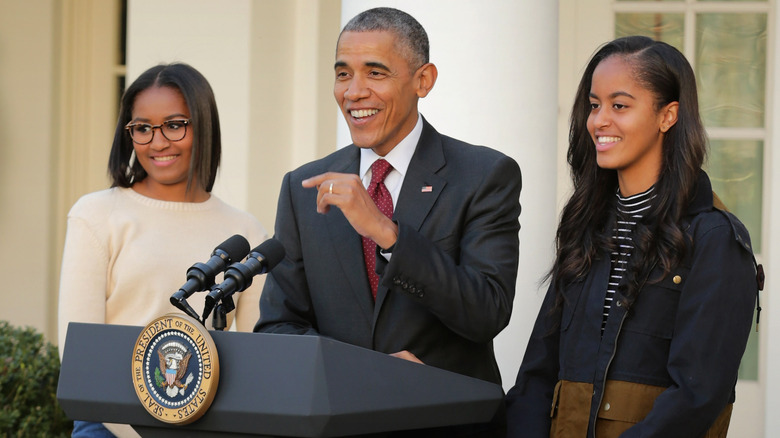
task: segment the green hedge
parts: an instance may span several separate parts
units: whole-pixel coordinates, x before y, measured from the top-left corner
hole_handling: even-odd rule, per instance
[[[21,329],[12,327],[5,321],[0,321],[0,436],[37,437],[67,437],[71,434],[73,423],[67,418],[56,400],[56,395],[60,365],[58,349],[44,340],[43,336],[31,328]]]

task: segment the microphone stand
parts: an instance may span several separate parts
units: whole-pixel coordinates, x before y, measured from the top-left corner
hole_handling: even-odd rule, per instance
[[[221,299],[214,308],[214,312],[212,316],[212,321],[213,329],[219,331],[225,330],[227,323],[227,319],[226,315],[236,309],[232,296]],[[203,322],[205,326],[205,319],[207,316],[205,314]]]

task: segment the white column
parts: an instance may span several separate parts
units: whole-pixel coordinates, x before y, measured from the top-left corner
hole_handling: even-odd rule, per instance
[[[365,9],[377,6],[391,6],[408,12],[420,22],[428,33],[431,46],[431,61],[438,66],[439,76],[433,91],[420,103],[421,111],[428,121],[442,133],[471,143],[489,146],[515,158],[522,169],[524,183],[521,199],[520,263],[513,314],[510,324],[495,340],[495,349],[506,390],[512,386],[544,291],[538,284],[552,261],[557,215],[556,203],[557,115],[558,4],[552,1],[520,2],[509,0],[479,2],[466,0],[388,1],[342,0],[342,24]],[[347,127],[340,118],[339,146],[351,143]]]
[[[780,46],[780,36],[777,31],[780,27],[780,14],[770,12],[769,17],[775,21],[769,26],[776,31],[769,34],[775,39],[770,40],[768,46],[768,59],[775,64],[768,70],[776,74],[771,78],[767,76],[768,86],[773,87],[771,103],[766,107],[770,108],[768,128],[770,133],[770,141],[764,146],[770,151],[766,155],[768,161],[765,165],[765,194],[764,234],[767,238],[768,247],[763,248],[763,261],[767,276],[765,288],[761,295],[763,310],[761,314],[760,334],[759,381],[764,380],[765,401],[764,412],[765,423],[764,437],[773,437],[780,436],[780,418],[777,414],[780,410],[780,343],[776,340],[780,339],[780,299],[772,293],[773,286],[778,270],[769,268],[780,264],[780,233],[774,232],[778,222],[776,218],[780,217],[780,173],[771,171],[780,167],[780,139],[776,127],[780,126],[780,88],[777,81],[777,72],[780,72],[780,58],[777,51]],[[739,393],[737,393],[737,402],[739,402]]]

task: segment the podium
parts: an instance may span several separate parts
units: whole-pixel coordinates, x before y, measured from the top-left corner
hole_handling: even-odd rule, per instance
[[[134,390],[131,375],[132,348],[143,327],[99,324],[70,323],[68,329],[56,398],[71,419],[88,421],[131,424],[142,437],[288,436],[293,437],[335,437],[490,422],[503,400],[503,390],[499,385],[429,366],[422,365],[323,337],[210,331],[219,355],[220,376],[216,396],[209,410],[198,421],[185,425],[172,425],[157,420],[144,409]]]

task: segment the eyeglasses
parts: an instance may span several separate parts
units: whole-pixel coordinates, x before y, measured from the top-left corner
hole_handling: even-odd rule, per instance
[[[168,140],[174,142],[182,140],[186,136],[187,126],[190,122],[190,119],[179,119],[175,120],[169,120],[159,125],[153,125],[145,123],[126,124],[125,128],[129,133],[132,139],[136,144],[143,145],[150,144],[153,140],[154,134],[154,130],[159,128],[163,136]]]

